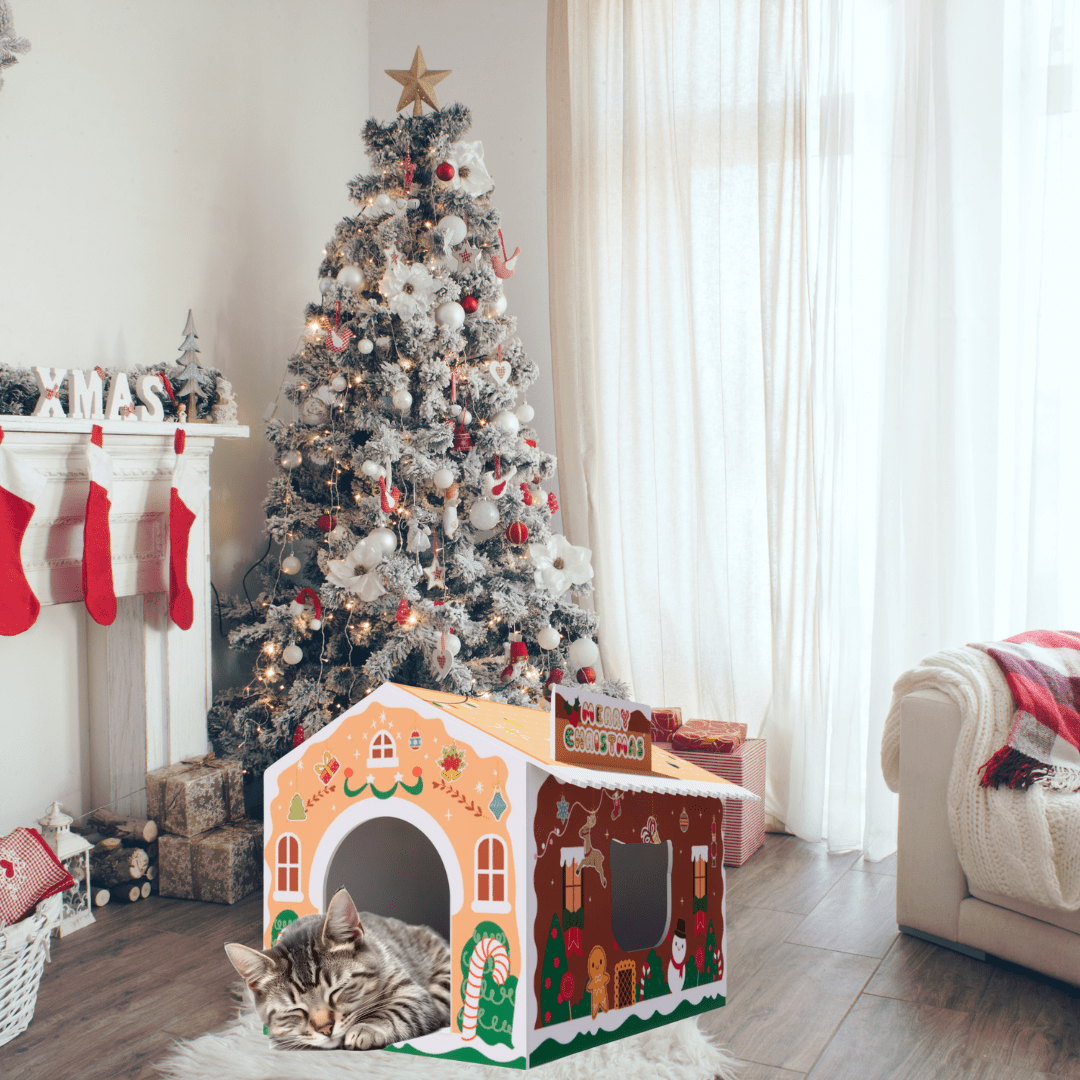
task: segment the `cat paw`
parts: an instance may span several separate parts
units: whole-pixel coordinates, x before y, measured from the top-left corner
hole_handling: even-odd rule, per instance
[[[386,1044],[378,1038],[376,1033],[369,1028],[353,1028],[345,1035],[345,1049],[354,1050],[367,1050],[379,1048]]]

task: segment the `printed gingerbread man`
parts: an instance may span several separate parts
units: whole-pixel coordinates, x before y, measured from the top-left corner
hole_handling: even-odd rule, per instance
[[[608,1012],[608,992],[607,988],[611,978],[606,971],[606,953],[600,945],[594,945],[590,952],[588,961],[589,975],[586,987],[591,999],[591,1016],[594,1021],[600,1011]]]

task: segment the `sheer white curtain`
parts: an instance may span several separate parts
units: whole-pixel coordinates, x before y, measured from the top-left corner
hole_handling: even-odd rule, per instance
[[[604,667],[631,680],[641,700],[744,721],[769,740],[768,811],[800,835],[881,858],[895,845],[895,803],[880,778],[877,743],[893,680],[937,648],[1043,626],[1080,627],[1080,562],[1069,557],[1080,507],[1071,491],[1068,431],[1080,397],[1076,331],[1080,194],[1072,87],[1075,4],[1064,0],[729,1],[551,0],[549,28],[549,219],[553,347],[564,519],[572,541],[593,547]]]

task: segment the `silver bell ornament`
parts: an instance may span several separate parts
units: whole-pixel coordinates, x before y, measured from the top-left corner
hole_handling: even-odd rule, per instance
[[[299,646],[294,643],[286,647],[282,653],[282,660],[286,663],[292,665],[299,664],[303,658],[303,653]]]
[[[280,460],[282,467],[290,470],[299,467],[302,463],[302,456],[300,451],[296,449],[292,449],[284,452]]]
[[[281,562],[281,568],[282,572],[288,575],[293,576],[297,574],[301,571],[302,567],[301,561],[294,555],[288,555]]]
[[[537,643],[544,650],[549,651],[557,648],[562,637],[555,628],[549,625],[540,631],[537,637]]]

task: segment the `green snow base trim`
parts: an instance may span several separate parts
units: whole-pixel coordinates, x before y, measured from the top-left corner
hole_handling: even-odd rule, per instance
[[[384,1046],[385,1051],[432,1058],[451,1059],[496,1067],[502,1067],[525,1070],[526,1066],[526,1058],[520,1057],[507,1061],[498,1061],[487,1057],[470,1047],[464,1047],[460,1049],[436,1054],[427,1053],[409,1045],[399,1046]]]
[[[671,1012],[666,1014],[656,1013],[649,1017],[643,1018],[633,1014],[615,1030],[597,1030],[593,1032],[580,1032],[567,1043],[560,1043],[553,1039],[547,1039],[529,1053],[529,1064],[530,1068],[556,1060],[592,1047],[597,1046],[715,1009],[726,1004],[726,996],[718,995],[714,997],[706,997],[697,1003],[684,1000]]]

